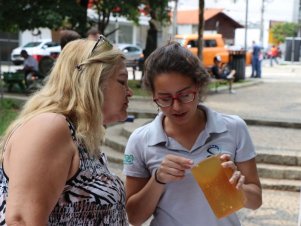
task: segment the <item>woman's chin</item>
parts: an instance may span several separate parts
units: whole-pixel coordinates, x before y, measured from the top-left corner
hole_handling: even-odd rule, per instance
[[[123,122],[127,120],[128,116],[128,114],[127,113],[123,113],[125,114],[115,115],[113,116],[104,120],[104,124],[107,125],[108,125],[119,122]]]

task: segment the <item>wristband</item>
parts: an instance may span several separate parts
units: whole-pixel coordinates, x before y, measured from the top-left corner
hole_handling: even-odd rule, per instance
[[[155,181],[160,184],[164,185],[167,183],[161,182],[159,179],[158,181],[157,174],[158,169],[156,169],[155,174]]]

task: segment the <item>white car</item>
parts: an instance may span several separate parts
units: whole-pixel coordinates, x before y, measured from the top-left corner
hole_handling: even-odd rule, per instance
[[[21,50],[25,49],[28,53],[30,55],[32,55],[38,62],[44,56],[52,56],[50,55],[57,56],[61,51],[61,47],[59,43],[55,42],[50,39],[42,39],[36,41],[30,42],[20,47],[13,49],[11,55],[11,60],[15,65],[19,65],[23,63],[24,59],[23,58],[20,54]]]
[[[116,44],[120,50],[122,50],[126,57],[126,63],[127,67],[134,67],[138,66],[138,62],[142,59],[143,59],[143,50],[139,46],[131,44],[123,43]]]

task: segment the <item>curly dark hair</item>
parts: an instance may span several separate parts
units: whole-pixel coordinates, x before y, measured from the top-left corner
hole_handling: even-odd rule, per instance
[[[210,76],[207,71],[203,66],[199,58],[187,49],[184,47],[182,47],[178,42],[172,41],[165,45],[156,49],[146,60],[145,63],[144,68],[143,85],[145,89],[152,93],[154,92],[154,79],[158,76],[163,73],[168,73],[175,72],[183,75],[188,77],[192,79],[193,83],[200,87],[200,101],[203,100],[208,89],[208,85]]]

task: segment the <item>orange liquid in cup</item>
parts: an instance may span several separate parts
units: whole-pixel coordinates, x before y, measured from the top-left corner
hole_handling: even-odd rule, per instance
[[[212,156],[200,162],[199,164],[192,168],[192,173],[202,190],[208,202],[217,218],[221,218],[231,214],[243,207],[244,200],[244,196],[241,191],[236,189],[235,185],[230,184],[229,180],[232,175],[232,169],[228,168],[223,168],[219,156]]]

